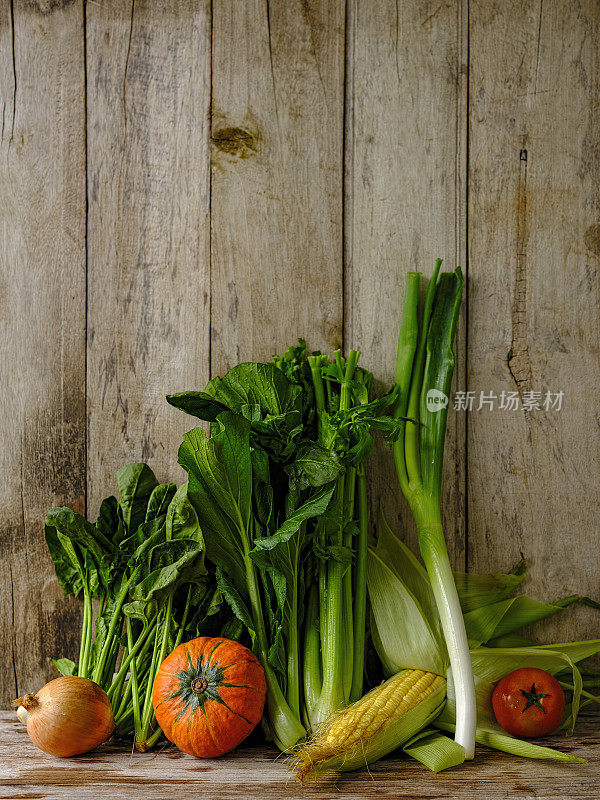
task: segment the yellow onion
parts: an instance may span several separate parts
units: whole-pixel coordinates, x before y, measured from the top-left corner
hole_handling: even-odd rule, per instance
[[[115,726],[110,702],[104,690],[94,682],[85,678],[73,676],[64,676],[51,681],[35,694],[28,693],[12,703],[18,707],[17,714],[21,721],[26,721],[28,734],[35,745],[45,752],[58,757],[68,757],[88,752],[103,743],[112,734]]]

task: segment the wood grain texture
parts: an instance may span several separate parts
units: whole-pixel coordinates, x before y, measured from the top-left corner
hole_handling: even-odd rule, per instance
[[[230,0],[219,0],[213,8],[212,198],[211,374],[220,374],[241,360],[266,360],[303,336],[309,338],[309,347],[330,350],[342,345],[342,168],[344,40],[344,3],[308,0],[249,0],[243,4]]]
[[[241,797],[287,800],[365,800],[371,798],[409,798],[413,800],[470,800],[474,798],[535,800],[597,800],[599,793],[600,742],[596,725],[589,722],[579,724],[577,733],[573,738],[555,737],[553,746],[589,759],[584,765],[521,759],[478,747],[477,760],[435,776],[413,760],[403,758],[383,760],[364,770],[339,776],[335,779],[301,786],[292,778],[285,761],[273,747],[245,744],[229,756],[212,760],[193,759],[170,746],[158,753],[132,756],[124,746],[108,744],[89,754],[71,759],[53,759],[34,747],[22,725],[11,715],[0,715],[0,799],[65,800],[76,797],[82,800],[143,798],[153,800],[176,796],[182,800],[206,797],[212,800],[237,800]]]
[[[16,0],[0,8],[0,96],[1,100],[0,183],[0,334],[1,346],[0,435],[0,560],[3,569],[0,584],[0,702],[4,706],[24,691],[37,690],[51,670],[50,656],[72,655],[76,649],[79,604],[65,599],[57,583],[44,540],[43,521],[47,508],[67,503],[83,513],[85,506],[85,171],[83,7],[81,3],[53,6]]]
[[[466,97],[466,3],[409,2],[352,0],[347,55],[348,70],[345,220],[346,282],[345,341],[364,352],[364,365],[374,372],[380,391],[387,390],[394,378],[397,342],[407,271],[422,271],[427,280],[437,257],[444,257],[447,270],[465,264]],[[466,534],[464,508],[465,466],[465,419],[449,411],[443,503],[445,528],[451,557],[457,568],[464,568]],[[376,454],[376,468],[371,465],[371,506],[375,513],[380,503],[390,524],[416,546],[414,523],[399,490],[390,449],[380,444]],[[464,385],[464,315],[457,335],[456,385]]]
[[[469,220],[470,273],[469,308],[469,390],[515,391],[523,401],[529,392],[565,392],[561,411],[484,411],[469,413],[469,568],[476,571],[509,566],[524,552],[532,575],[526,590],[549,600],[576,592],[600,596],[598,557],[600,450],[598,388],[600,384],[598,275],[600,203],[599,7],[595,2],[536,2],[473,3],[471,11],[471,110]],[[600,635],[599,615],[573,608],[572,613],[546,625],[545,635],[555,640],[587,638]]]
[[[115,469],[129,461],[146,460],[161,479],[179,479],[182,474],[176,466],[178,444],[190,421],[167,405],[163,396],[168,392],[203,386],[209,378],[209,207],[210,5],[208,1],[118,2],[88,4],[87,15],[89,261],[88,274],[88,337],[89,509],[95,514],[102,498],[113,491]]]

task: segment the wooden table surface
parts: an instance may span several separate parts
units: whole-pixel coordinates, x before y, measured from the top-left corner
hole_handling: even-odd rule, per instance
[[[115,800],[155,800],[177,796],[178,800],[201,797],[205,800],[256,799],[342,800],[346,798],[401,797],[416,800],[435,798],[499,800],[505,798],[548,800],[597,800],[600,795],[600,741],[598,720],[589,718],[578,725],[577,735],[571,738],[557,737],[552,743],[564,750],[589,759],[585,764],[534,761],[512,757],[484,748],[478,749],[476,761],[436,776],[410,759],[384,760],[366,770],[338,777],[334,780],[302,787],[294,781],[276,750],[265,746],[241,748],[230,758],[203,761],[185,755],[172,746],[160,749],[157,754],[132,755],[120,746],[109,744],[90,754],[71,759],[55,759],[42,753],[30,742],[25,729],[11,713],[1,712],[0,717],[0,799],[50,800],[111,798]]]

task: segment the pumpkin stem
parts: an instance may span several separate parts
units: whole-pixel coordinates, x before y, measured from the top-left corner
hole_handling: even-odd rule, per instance
[[[206,691],[208,686],[208,682],[205,677],[199,677],[194,679],[191,683],[191,688],[194,693],[200,694]]]

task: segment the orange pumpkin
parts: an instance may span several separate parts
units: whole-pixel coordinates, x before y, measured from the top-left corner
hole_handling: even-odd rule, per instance
[[[157,720],[167,738],[183,751],[196,757],[211,758],[225,754],[245,739],[261,719],[266,693],[264,670],[253,653],[239,643],[223,638],[200,637],[177,647],[161,664],[153,685],[153,704]]]

